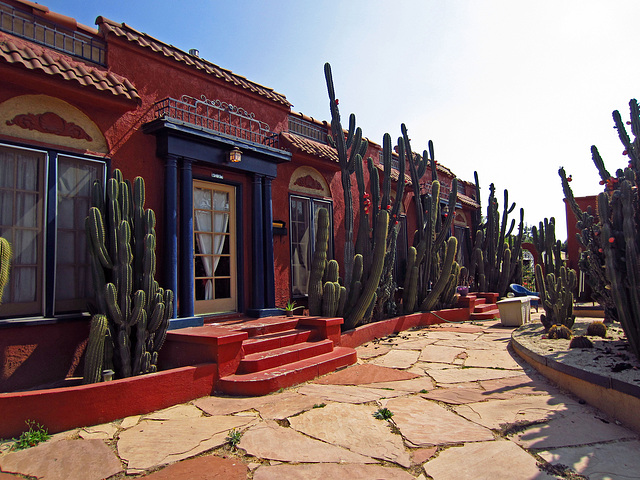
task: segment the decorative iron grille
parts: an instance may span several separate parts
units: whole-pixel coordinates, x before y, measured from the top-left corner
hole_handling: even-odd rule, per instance
[[[392,155],[391,165],[392,169],[398,170],[399,172],[399,157],[395,156]],[[379,163],[380,165],[384,165],[384,155],[382,150],[380,150],[379,153]]]
[[[306,138],[325,144],[328,144],[327,137],[327,132],[326,128],[317,125],[300,117],[289,115],[288,128],[290,132],[295,133]]]
[[[269,125],[256,119],[254,113],[250,113],[240,107],[218,100],[209,100],[204,95],[199,99],[184,94],[180,100],[172,98],[166,98],[156,103],[154,109],[156,118],[172,118],[193,126],[221,133],[251,142],[279,149],[279,134],[270,131]]]
[[[78,32],[71,31],[55,25],[46,23],[32,14],[18,10],[7,4],[0,2],[0,30],[68,54],[101,65],[105,66],[105,58],[106,44],[100,39]]]

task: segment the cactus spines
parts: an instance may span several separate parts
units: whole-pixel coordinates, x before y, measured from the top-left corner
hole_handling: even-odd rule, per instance
[[[552,325],[548,331],[548,339],[571,339],[572,335],[571,329],[565,325]]]
[[[598,336],[606,339],[607,330],[607,326],[603,322],[599,321],[594,321],[589,324],[587,328],[586,335],[591,336]]]
[[[593,348],[594,346],[592,342],[588,337],[584,336],[576,336],[571,339],[569,346],[569,348]]]
[[[433,287],[432,291],[427,296],[420,306],[421,310],[426,311],[432,310],[447,285],[453,265],[458,246],[456,237],[453,236],[448,239],[446,246],[446,256],[443,262],[441,271],[437,281]]]
[[[104,361],[105,343],[107,339],[108,327],[108,321],[106,315],[98,314],[92,317],[90,327],[89,338],[85,355],[85,359],[83,381],[84,384],[95,383],[101,381]]]
[[[97,310],[109,320],[109,346],[113,351],[113,365],[117,376],[121,378],[157,370],[154,361],[166,335],[169,317],[173,311],[173,292],[159,288],[154,278],[156,267],[155,215],[152,210],[144,209],[144,181],[139,177],[133,183],[123,180],[121,172],[117,169],[107,183],[106,199],[101,201],[100,184],[95,184],[93,196],[95,204],[90,210],[85,223],[91,256],[92,270],[96,295]]]
[[[12,251],[10,243],[4,238],[0,236],[0,303],[2,303],[2,299],[5,287],[8,283],[9,278],[10,264],[12,256]]]
[[[541,302],[545,310],[545,314],[542,314],[540,318],[543,325],[547,331],[554,325],[563,325],[571,328],[575,320],[575,316],[573,313],[573,296],[572,292],[576,285],[576,274],[574,270],[567,270],[563,265],[558,276],[553,273],[549,273],[545,276],[542,271],[540,264],[536,264],[535,271],[536,283],[538,287]]]

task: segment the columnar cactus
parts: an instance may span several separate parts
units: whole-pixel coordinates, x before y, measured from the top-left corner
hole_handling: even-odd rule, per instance
[[[121,172],[117,169],[107,183],[106,198],[102,198],[100,184],[94,184],[94,205],[90,210],[86,222],[87,237],[92,259],[92,267],[96,298],[96,310],[108,317],[110,334],[114,344],[114,365],[117,376],[121,378],[156,371],[158,352],[165,340],[173,302],[173,291],[161,289],[155,280],[156,258],[155,215],[152,210],[144,208],[145,191],[144,180],[140,177],[136,178],[132,187],[131,182],[123,180]]]
[[[406,160],[409,164],[414,192],[414,203],[418,227],[414,237],[414,246],[409,251],[403,299],[404,313],[412,313],[417,308],[421,310],[431,310],[436,307],[449,307],[455,299],[449,295],[441,296],[445,291],[450,280],[450,271],[459,272],[459,268],[454,268],[457,242],[445,242],[451,231],[457,196],[457,178],[453,179],[448,201],[448,212],[443,222],[444,213],[440,204],[440,183],[437,178],[437,170],[434,153],[433,143],[429,142],[429,151],[424,151],[422,157],[412,152],[406,127],[403,123],[401,127],[403,135],[404,152]],[[420,182],[429,164],[431,165],[432,181],[430,195],[422,196],[420,192]],[[445,296],[451,303],[443,302]],[[436,290],[435,285],[443,287]]]
[[[633,353],[640,359],[640,280],[638,274],[640,267],[638,256],[640,252],[640,195],[638,191],[638,184],[640,177],[640,108],[636,99],[632,99],[629,103],[631,132],[635,139],[630,138],[620,114],[617,110],[613,112],[614,125],[624,148],[623,155],[628,158],[628,166],[624,169],[618,169],[614,177],[608,172],[596,147],[592,146],[592,158],[601,178],[600,184],[604,186],[605,191],[599,194],[597,201],[599,224],[591,226],[591,231],[600,238],[600,246],[598,252],[604,254],[605,273],[611,293],[611,298],[616,308],[617,315]]]
[[[85,354],[85,359],[83,381],[84,384],[96,383],[101,381],[105,354],[105,340],[109,328],[108,324],[108,320],[106,316],[101,314],[97,314],[92,317],[91,322],[88,342]]]
[[[563,167],[559,171],[565,196],[569,206],[576,219],[578,232],[576,238],[582,249],[578,263],[579,268],[585,275],[586,280],[591,288],[591,297],[603,307],[605,321],[613,322],[618,320],[617,309],[611,293],[611,283],[608,279],[606,273],[603,238],[597,218],[589,206],[586,211],[581,211],[569,185],[569,180]],[[597,149],[592,147],[593,156],[598,157]]]
[[[496,292],[501,296],[505,296],[510,283],[518,283],[521,276],[520,266],[522,237],[524,232],[524,210],[520,208],[520,217],[518,233],[514,238],[512,234],[515,226],[515,219],[511,220],[509,228],[507,231],[508,216],[515,208],[515,203],[508,205],[508,191],[504,189],[504,203],[502,216],[500,220],[499,208],[495,193],[495,186],[491,184],[486,220],[476,232],[475,244],[469,271],[477,291],[487,291]]]
[[[2,299],[4,291],[4,289],[8,283],[9,277],[10,264],[12,256],[12,251],[10,243],[4,238],[0,236],[0,304],[2,303]]]

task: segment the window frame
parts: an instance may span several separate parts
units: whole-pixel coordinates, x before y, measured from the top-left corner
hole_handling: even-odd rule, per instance
[[[37,322],[84,316],[87,316],[87,307],[76,310],[66,310],[58,312],[56,306],[56,292],[58,249],[58,239],[59,167],[60,157],[76,161],[93,163],[98,166],[102,179],[102,186],[104,190],[110,166],[110,158],[75,153],[56,148],[49,148],[1,141],[0,147],[17,150],[23,150],[43,154],[43,166],[38,165],[38,171],[43,174],[41,196],[42,207],[40,211],[39,225],[40,237],[38,270],[37,274],[40,290],[39,296],[35,300],[38,312],[26,313],[24,309],[4,309],[0,306],[0,325],[7,324],[17,324],[23,321],[30,322]]]

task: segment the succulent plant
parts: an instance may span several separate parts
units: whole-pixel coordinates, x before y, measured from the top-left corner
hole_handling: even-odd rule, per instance
[[[548,333],[548,339],[571,339],[572,335],[571,329],[565,325],[554,325],[549,328]]]
[[[10,243],[4,238],[0,236],[0,304],[2,303],[2,299],[5,287],[8,283],[9,277],[10,264],[12,256],[12,251]]]
[[[161,289],[155,280],[156,256],[155,214],[152,210],[144,208],[145,196],[144,180],[138,176],[133,183],[124,180],[120,171],[116,169],[107,183],[106,197],[102,197],[102,186],[98,183],[94,184],[93,203],[85,222],[91,260],[96,300],[95,310],[106,316],[109,322],[109,330],[104,342],[113,340],[113,361],[116,373],[119,378],[156,371],[158,352],[165,340],[170,316],[173,310],[173,291]]]
[[[571,339],[569,346],[569,348],[593,348],[594,346],[591,340],[585,336],[576,336]]]
[[[598,336],[606,339],[607,329],[606,324],[600,321],[593,321],[588,325],[587,329],[586,334],[590,336]]]

